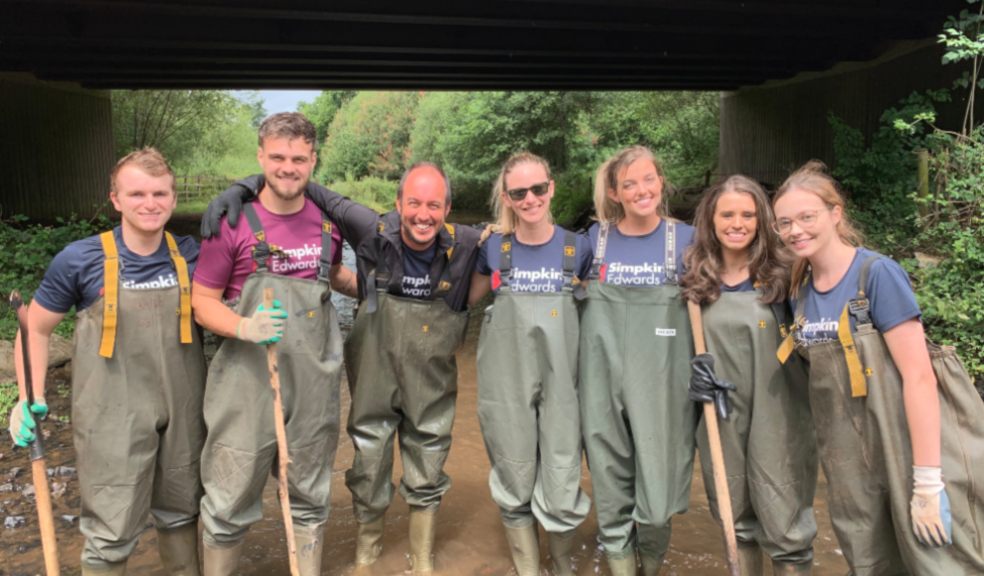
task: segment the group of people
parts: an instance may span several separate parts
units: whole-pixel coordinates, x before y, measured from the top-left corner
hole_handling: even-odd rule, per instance
[[[553,224],[550,208],[555,186],[547,160],[525,151],[506,159],[490,195],[496,222],[484,231],[448,223],[452,189],[445,173],[434,163],[413,164],[399,181],[395,210],[382,215],[310,181],[316,161],[316,129],[302,114],[282,112],[260,125],[257,157],[263,174],[239,181],[211,204],[202,221],[203,244],[163,231],[176,203],[173,174],[161,154],[148,148],[121,158],[111,176],[110,198],[122,217],[117,229],[71,244],[53,260],[28,311],[35,402],[29,406],[20,365],[21,400],[11,413],[11,435],[20,446],[33,440],[34,419],[48,413],[43,399],[48,336],[72,306],[77,312],[73,381],[73,423],[82,501],[82,574],[122,574],[149,512],[157,528],[162,562],[169,574],[236,574],[247,530],[261,517],[261,492],[278,457],[265,345],[277,344],[288,452],[289,495],[300,574],[319,575],[340,421],[339,384],[344,365],[352,400],[347,426],[356,454],[345,477],[358,523],[355,566],[369,574],[379,556],[392,485],[394,440],[397,435],[404,470],[399,491],[410,507],[409,560],[414,574],[432,573],[436,514],[451,481],[443,470],[450,447],[457,383],[455,352],[464,340],[469,308],[487,300],[478,347],[478,414],[491,466],[490,495],[499,508],[513,564],[519,576],[540,574],[539,525],[547,535],[553,574],[571,575],[574,534],[592,506],[580,484],[583,449],[590,471],[601,546],[612,575],[658,574],[671,539],[671,518],[687,510],[695,449],[699,445],[705,476],[712,474],[699,402],[715,403],[732,501],[720,501],[707,480],[712,512],[731,505],[743,574],[762,574],[766,554],[776,574],[811,574],[816,526],[812,507],[819,459],[825,470],[834,530],[853,574],[984,574],[984,484],[973,481],[984,467],[984,409],[952,351],[927,346],[915,297],[899,264],[862,247],[837,184],[817,162],[792,173],[772,198],[752,179],[734,175],[704,193],[691,227],[668,215],[666,177],[654,153],[638,145],[621,150],[598,168],[594,192],[596,222],[582,235]],[[355,325],[343,344],[330,290],[359,299]],[[701,304],[707,353],[695,356],[686,300]],[[224,339],[207,371],[193,321]],[[356,251],[355,272],[340,263],[343,239]]]

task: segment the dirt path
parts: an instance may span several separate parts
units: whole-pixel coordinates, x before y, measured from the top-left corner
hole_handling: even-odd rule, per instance
[[[452,450],[446,468],[454,483],[441,508],[437,530],[436,563],[440,574],[452,576],[481,576],[513,573],[497,509],[490,498],[487,482],[489,467],[476,415],[475,330],[471,330],[466,345],[459,355],[459,392]],[[32,575],[43,571],[36,521],[30,499],[20,493],[31,484],[29,464],[23,451],[12,452],[4,447],[5,454],[0,460],[0,517],[23,515],[26,525],[15,529],[0,528],[0,576]],[[663,575],[716,575],[726,573],[719,531],[710,516],[699,470],[695,470],[690,511],[674,520],[674,534]],[[332,512],[327,529],[323,574],[333,576],[354,574],[355,525],[350,496],[344,485],[344,473],[352,461],[352,444],[343,429],[332,481]],[[286,550],[274,482],[270,481],[264,494],[264,519],[250,530],[242,570],[243,575],[274,575],[287,573]],[[78,574],[80,543],[77,518],[70,523],[60,517],[78,514],[79,503],[76,477],[62,476],[51,478],[65,489],[54,501],[63,574]],[[407,552],[408,506],[397,496],[388,514],[383,555],[368,575],[401,575],[408,569]],[[846,565],[837,549],[826,512],[825,485],[819,486],[816,507],[822,528],[816,542],[815,575],[822,576],[846,573]],[[577,573],[582,576],[608,573],[596,540],[596,526],[593,515],[577,530]],[[74,466],[70,424],[49,420],[52,433],[48,446],[48,466]],[[156,532],[147,529],[130,563],[130,574],[163,576],[156,550]],[[53,398],[53,415],[69,414],[67,395]],[[548,558],[544,539],[542,548],[543,574],[547,574]],[[343,383],[343,417],[348,411],[348,395]],[[582,475],[584,486],[590,490],[590,478],[585,468]],[[51,377],[64,380],[68,374],[60,370]],[[20,472],[11,476],[13,468],[20,468]],[[396,474],[401,472],[397,457]]]

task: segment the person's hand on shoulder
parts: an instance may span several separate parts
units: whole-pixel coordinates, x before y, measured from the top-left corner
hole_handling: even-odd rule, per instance
[[[203,214],[200,231],[203,239],[219,236],[221,218],[225,214],[230,228],[236,228],[243,204],[254,199],[265,184],[264,176],[260,175],[252,175],[236,182],[211,201]]]

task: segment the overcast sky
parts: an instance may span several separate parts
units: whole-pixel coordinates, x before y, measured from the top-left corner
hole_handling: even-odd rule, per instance
[[[264,107],[268,115],[279,112],[292,112],[297,110],[298,103],[302,101],[311,102],[320,94],[320,91],[302,90],[259,90],[258,93],[264,101]]]

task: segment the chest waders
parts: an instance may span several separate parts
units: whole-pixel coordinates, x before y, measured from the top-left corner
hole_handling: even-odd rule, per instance
[[[799,349],[810,361],[810,398],[817,434],[820,458],[828,484],[828,502],[833,526],[847,562],[856,576],[905,574],[958,576],[984,574],[984,413],[984,407],[953,349],[927,343],[938,385],[940,408],[942,469],[952,513],[953,545],[936,549],[919,544],[912,531],[910,505],[912,486],[912,453],[903,401],[903,384],[882,335],[873,327],[864,291],[870,264],[880,256],[874,255],[863,261],[857,297],[846,304],[840,318],[839,341],[826,342]],[[799,299],[796,317],[802,323],[804,303]],[[850,329],[849,315],[856,319],[856,331]]]
[[[399,433],[400,452],[404,472],[399,492],[411,507],[411,561],[417,571],[429,566],[435,515],[443,494],[450,488],[451,480],[442,470],[450,448],[457,390],[457,371],[455,353],[463,342],[467,321],[467,312],[457,312],[449,308],[442,297],[451,290],[450,273],[452,249],[436,255],[429,276],[439,279],[427,301],[392,295],[387,289],[391,282],[402,282],[402,274],[391,274],[382,257],[378,268],[367,273],[367,296],[360,306],[352,330],[345,344],[345,361],[352,401],[347,430],[353,441],[355,451],[353,464],[346,474],[346,484],[352,494],[354,512],[360,527],[357,561],[362,564],[372,563],[378,555],[384,515],[393,498],[392,470],[394,436]]]
[[[632,561],[634,575],[634,547],[637,541],[647,574],[657,572],[670,540],[672,515],[687,511],[692,472],[698,411],[688,397],[689,361],[693,354],[691,332],[686,308],[676,281],[674,222],[667,221],[665,265],[668,284],[644,288],[609,285],[596,280],[603,261],[609,226],[601,225],[586,303],[581,320],[579,365],[580,371],[579,393],[583,435],[591,474],[601,542],[613,568]]]
[[[590,500],[580,487],[581,465],[581,434],[576,382],[579,327],[578,311],[574,300],[575,235],[567,231],[564,244],[563,287],[560,292],[525,293],[512,291],[510,287],[512,236],[503,236],[500,258],[501,287],[495,297],[494,306],[486,312],[478,347],[478,414],[491,466],[489,483],[493,499],[499,507],[516,560],[518,550],[527,552],[524,558],[536,553],[536,569],[538,574],[538,547],[522,545],[535,541],[535,517],[555,541],[554,535],[567,535],[567,542],[590,511]],[[522,533],[533,534],[533,540],[518,538]]]
[[[288,473],[290,501],[301,575],[320,574],[322,531],[329,514],[331,474],[339,432],[339,388],[343,347],[335,309],[330,300],[328,277],[331,253],[331,223],[323,221],[321,240],[322,252],[316,281],[270,273],[266,261],[277,253],[267,242],[252,205],[246,204],[243,211],[258,242],[252,254],[257,268],[246,280],[235,312],[249,317],[263,301],[263,290],[270,287],[288,314],[282,338],[277,347],[280,380],[289,457]],[[273,393],[270,385],[265,346],[232,338],[224,339],[210,365],[204,405],[205,422],[209,430],[202,458],[202,473],[206,494],[201,503],[206,547],[206,574],[235,573],[239,546],[249,526],[262,518],[262,491],[275,465],[277,450],[273,416]],[[217,549],[237,550],[233,558],[222,558]],[[209,553],[217,560],[209,570]]]
[[[74,340],[72,423],[79,474],[81,509],[80,529],[86,540],[81,554],[83,574],[98,571],[121,575],[150,514],[158,531],[162,558],[169,570],[186,564],[187,574],[197,574],[197,526],[198,504],[202,491],[199,479],[199,459],[205,432],[201,416],[205,369],[199,333],[191,327],[189,270],[171,234],[164,233],[179,282],[177,287],[141,290],[120,290],[120,261],[112,230],[100,236],[104,252],[104,296],[78,314]]]
[[[717,302],[703,308],[703,325],[708,351],[714,355],[716,375],[737,385],[737,390],[729,394],[734,409],[728,420],[718,420],[737,538],[741,554],[743,574],[757,576],[762,573],[761,550],[771,558],[777,574],[809,573],[813,556],[812,544],[817,528],[812,506],[815,492],[817,473],[816,443],[810,412],[805,370],[801,362],[779,363],[775,352],[786,333],[787,315],[784,303],[771,306],[759,302],[759,291],[722,292]],[[704,479],[712,514],[720,521],[714,485],[706,427],[702,418],[698,432],[698,442]]]

